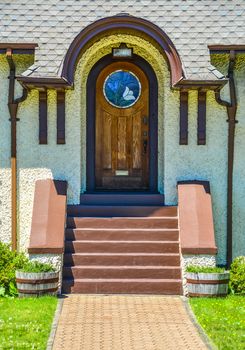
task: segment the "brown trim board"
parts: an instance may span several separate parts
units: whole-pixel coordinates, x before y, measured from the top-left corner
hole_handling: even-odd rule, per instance
[[[197,130],[197,144],[200,145],[205,145],[206,143],[206,93],[207,95],[206,91],[198,91],[198,117]]]
[[[39,144],[47,144],[48,142],[47,138],[48,134],[47,128],[48,130],[47,115],[47,92],[46,90],[44,91],[39,91]]]
[[[0,49],[13,49],[11,50],[16,49],[34,49],[39,46],[38,45],[37,43],[0,43]]]
[[[179,144],[182,145],[187,145],[188,143],[188,91],[180,91],[180,109],[179,132]]]
[[[223,78],[225,79],[206,80],[202,80],[184,79],[181,80],[173,86],[175,87],[173,88],[178,89],[193,90],[197,90],[203,88],[210,90],[214,90],[221,89],[226,83],[227,85],[228,79]]]
[[[237,44],[233,45],[227,44],[229,45],[218,44],[214,44],[212,45],[208,45],[208,47],[211,53],[230,53],[230,51],[236,51],[238,53],[244,53],[245,51],[245,45],[241,45]]]
[[[57,91],[57,144],[65,144],[65,91]]]
[[[23,86],[29,89],[38,88],[36,89],[44,90],[48,88],[57,89],[57,90],[62,89],[67,89],[72,87],[67,81],[60,77],[53,78],[47,77],[33,77],[29,76],[27,77],[21,76],[17,76],[16,78],[20,83]]]
[[[6,54],[7,52],[7,50],[12,50],[12,54],[34,54],[36,46],[37,48],[38,46],[38,44],[34,43],[0,43],[0,54]]]

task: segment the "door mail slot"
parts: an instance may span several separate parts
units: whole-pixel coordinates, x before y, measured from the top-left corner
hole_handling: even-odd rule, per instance
[[[116,170],[115,173],[116,176],[128,176],[129,175],[129,171],[127,170]]]

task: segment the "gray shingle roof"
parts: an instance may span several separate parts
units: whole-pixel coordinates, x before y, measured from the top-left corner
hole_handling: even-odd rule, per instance
[[[59,68],[70,44],[77,34],[85,27],[96,20],[123,12],[149,20],[158,25],[171,39],[179,52],[188,79],[214,79],[214,75],[210,70],[210,58],[207,44],[245,44],[245,0],[47,0],[12,0],[6,1],[0,0],[0,42],[37,42],[39,46],[36,51],[36,60],[33,69],[27,72],[34,76],[44,76],[54,77],[58,75]]]

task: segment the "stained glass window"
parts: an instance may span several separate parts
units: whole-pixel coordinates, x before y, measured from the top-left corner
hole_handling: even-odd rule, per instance
[[[103,89],[104,91],[104,95],[107,101],[112,105],[118,108],[126,108],[130,107],[136,103],[140,96],[141,92],[141,85],[139,80],[134,73],[124,70],[118,70],[111,73],[105,80]]]

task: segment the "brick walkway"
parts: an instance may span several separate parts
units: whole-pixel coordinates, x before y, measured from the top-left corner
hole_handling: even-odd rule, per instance
[[[164,350],[179,349],[184,350],[189,349],[194,350],[207,349],[207,347],[199,335],[186,310],[181,297],[113,295],[108,296],[98,295],[70,295],[64,302],[55,337],[53,350]]]

